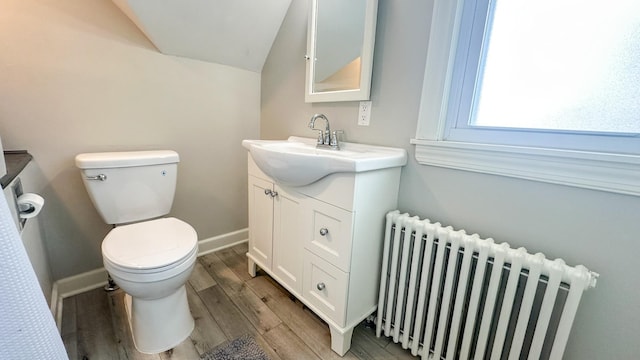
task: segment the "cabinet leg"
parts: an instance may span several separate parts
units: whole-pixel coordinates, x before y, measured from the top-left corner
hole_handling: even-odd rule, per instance
[[[249,257],[248,258],[248,272],[252,278],[256,276],[257,266],[253,260]]]
[[[346,352],[350,349],[351,344],[351,340],[354,328],[351,328],[344,332],[330,325],[331,341],[331,349],[335,352],[341,356],[344,356]]]

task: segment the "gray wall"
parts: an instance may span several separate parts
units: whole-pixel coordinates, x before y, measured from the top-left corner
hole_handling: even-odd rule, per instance
[[[103,223],[90,201],[74,163],[75,154],[85,152],[170,148],[180,153],[178,184],[172,215],[187,221],[194,226],[201,240],[245,228],[247,224],[246,152],[241,146],[241,139],[258,137],[259,130],[260,74],[235,68],[160,54],[127,17],[109,0],[3,0],[0,6],[0,133],[5,149],[27,149],[34,157],[34,164],[48,183],[41,193],[46,201],[41,217],[45,225],[47,246],[54,280],[102,267],[101,242],[110,227]]]
[[[581,303],[565,355],[565,359],[636,359],[640,350],[640,281],[636,275],[640,244],[637,237],[640,232],[640,199],[636,197],[502,177],[419,165],[414,158],[414,148],[408,142],[415,132],[433,1],[416,0],[396,1],[380,0],[373,75],[371,126],[357,127],[357,102],[312,104],[304,103],[304,63],[306,23],[310,0],[293,0],[292,4],[262,73],[261,138],[280,139],[293,135],[313,137],[314,133],[305,126],[313,113],[326,113],[334,129],[345,129],[347,141],[385,145],[406,148],[410,155],[408,165],[403,169],[399,205],[401,210],[509,243],[514,247],[524,246],[532,252],[542,252],[551,258],[561,257],[572,265],[582,264],[601,274],[597,287],[586,292]]]

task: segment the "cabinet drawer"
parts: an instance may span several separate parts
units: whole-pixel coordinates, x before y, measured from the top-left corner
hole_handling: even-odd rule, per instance
[[[310,199],[309,204],[311,210],[307,213],[311,222],[307,229],[312,232],[306,238],[306,243],[305,247],[312,252],[336,266],[345,272],[349,272],[351,257],[351,245],[352,231],[353,213],[317,200]]]
[[[348,273],[345,273],[309,251],[305,251],[303,293],[303,297],[339,325],[344,327],[345,318],[348,282]]]

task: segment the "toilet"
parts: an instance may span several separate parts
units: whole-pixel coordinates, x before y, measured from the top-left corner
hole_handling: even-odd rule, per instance
[[[90,153],[76,155],[75,164],[81,170],[83,182],[95,207],[106,223],[116,225],[101,242],[104,267],[115,282],[125,293],[125,305],[135,347],[142,353],[160,353],[175,347],[188,337],[194,328],[194,321],[189,309],[185,284],[194,268],[198,250],[197,233],[190,225],[176,218],[165,217],[170,211],[175,193],[179,156],[176,152],[168,150],[146,151]]]

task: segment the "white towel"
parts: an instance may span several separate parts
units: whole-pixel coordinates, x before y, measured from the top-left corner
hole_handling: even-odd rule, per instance
[[[63,343],[29,260],[10,213],[4,193],[0,197],[0,359],[14,360],[23,359],[45,359],[49,360],[68,359]]]

